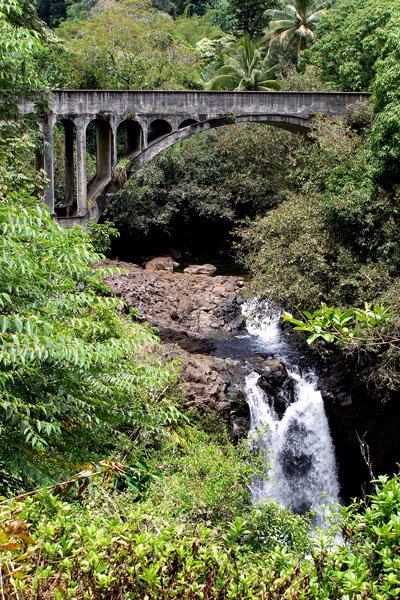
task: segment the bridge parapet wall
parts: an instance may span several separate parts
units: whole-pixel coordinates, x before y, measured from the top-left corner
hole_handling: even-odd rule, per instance
[[[138,114],[155,115],[171,115],[202,114],[212,116],[218,116],[224,114],[290,114],[307,116],[317,113],[339,116],[346,116],[355,104],[369,102],[370,94],[362,93],[306,92],[210,92],[200,91],[186,92],[164,91],[158,92],[142,91],[55,91],[50,104],[50,111],[58,115],[90,115],[100,113],[111,113],[115,115]]]

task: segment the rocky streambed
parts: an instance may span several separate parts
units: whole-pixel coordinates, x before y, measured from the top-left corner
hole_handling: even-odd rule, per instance
[[[124,298],[127,304],[138,309],[145,320],[156,326],[167,358],[179,358],[182,363],[182,381],[186,407],[195,407],[201,411],[212,411],[220,414],[228,424],[233,438],[239,439],[251,432],[266,451],[276,474],[272,481],[262,479],[252,486],[253,497],[258,501],[272,497],[296,512],[304,512],[314,506],[303,490],[311,489],[318,511],[325,491],[331,500],[337,499],[337,480],[334,452],[321,395],[301,375],[291,372],[297,365],[298,355],[285,340],[280,328],[278,317],[263,316],[258,323],[250,318],[247,328],[243,313],[251,313],[251,303],[247,303],[243,311],[245,281],[241,277],[211,275],[216,270],[210,265],[191,265],[182,273],[173,271],[176,265],[171,258],[164,257],[151,260],[144,268],[126,263],[111,263],[126,269],[125,273],[111,277],[108,282],[113,293]]]
[[[107,281],[113,293],[124,298],[128,306],[137,308],[144,319],[156,327],[163,346],[164,353],[167,358],[179,358],[182,362],[182,373],[181,378],[187,407],[194,406],[203,411],[216,410],[234,427],[235,435],[239,436],[247,433],[249,414],[248,407],[243,395],[244,365],[240,356],[224,351],[224,347],[229,347],[229,339],[234,340],[244,328],[245,322],[241,312],[242,297],[245,283],[242,277],[206,275],[203,271],[213,272],[210,268],[200,269],[193,266],[183,273],[175,272],[172,259],[154,259],[143,268],[134,264],[107,260],[108,265],[123,268],[128,273],[113,276]]]

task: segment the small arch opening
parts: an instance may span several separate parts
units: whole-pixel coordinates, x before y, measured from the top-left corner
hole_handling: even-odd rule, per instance
[[[66,119],[60,119],[55,125],[53,130],[54,156],[54,194],[55,204],[54,209],[57,216],[69,217],[74,215],[77,209],[76,190],[76,127],[73,121]]]
[[[148,129],[148,134],[147,139],[149,144],[162,137],[172,132],[172,128],[171,124],[167,121],[162,119],[157,119],[151,123]]]
[[[140,151],[143,147],[143,131],[141,125],[136,121],[132,119],[127,119],[119,124],[117,130],[117,155],[118,159],[127,157]]]
[[[183,121],[182,121],[178,128],[178,129],[182,129],[189,126],[194,125],[198,123],[199,122],[193,119],[187,119]]]
[[[88,198],[92,198],[103,184],[111,178],[112,170],[112,131],[109,122],[102,118],[97,118],[89,123],[86,130],[87,168],[88,194]]]

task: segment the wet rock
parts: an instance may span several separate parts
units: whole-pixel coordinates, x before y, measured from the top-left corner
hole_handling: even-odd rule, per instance
[[[245,328],[246,322],[244,318],[240,316],[235,318],[230,322],[230,327],[229,331],[235,330],[239,331],[244,329]]]
[[[287,407],[289,406],[289,402],[283,397],[280,395],[278,395],[274,397],[271,397],[271,405],[274,410],[279,417],[281,419],[286,411]]]
[[[279,462],[281,463],[283,471],[288,477],[297,478],[302,477],[308,473],[311,469],[313,464],[313,457],[305,452],[302,447],[304,445],[303,442],[307,435],[307,430],[303,423],[296,421],[292,421],[287,430],[285,444],[283,449],[279,456]]]
[[[302,453],[296,454],[292,451],[288,451],[281,459],[282,469],[286,476],[298,478],[303,477],[311,470],[313,462],[312,456]]]
[[[286,367],[283,362],[277,359],[270,358],[258,363],[257,372],[261,375],[257,383],[265,392],[275,394],[276,390],[282,387],[282,386],[288,378],[288,375]]]
[[[191,265],[187,267],[184,269],[184,273],[190,274],[193,275],[211,275],[215,273],[217,269],[214,265],[210,264],[206,264],[202,265]]]
[[[152,259],[145,264],[145,269],[150,272],[161,271],[173,272],[175,268],[179,266],[179,263],[175,262],[172,257],[167,256],[162,257],[157,257]]]

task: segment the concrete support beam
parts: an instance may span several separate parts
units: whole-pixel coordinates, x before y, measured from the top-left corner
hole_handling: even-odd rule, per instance
[[[73,122],[64,121],[64,129],[65,137],[64,135],[65,147],[65,203],[67,216],[70,216],[75,201],[74,188],[74,128],[75,130]]]
[[[115,123],[112,128],[112,149],[111,164],[111,168],[113,172],[118,162],[118,158],[117,139],[117,126]]]
[[[76,120],[76,176],[77,198],[77,215],[80,217],[84,217],[87,213],[88,208],[87,197],[87,187],[86,164],[86,132],[87,122],[82,117]]]
[[[55,122],[55,116],[49,115],[42,123],[42,130],[44,141],[43,160],[43,164],[48,180],[48,185],[45,191],[45,201],[52,215],[54,212],[55,199],[54,194],[54,150],[53,129]]]

